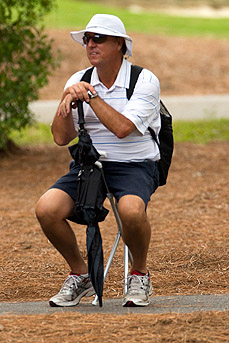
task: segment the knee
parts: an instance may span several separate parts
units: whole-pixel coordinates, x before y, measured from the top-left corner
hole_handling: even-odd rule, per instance
[[[45,196],[42,196],[38,201],[35,208],[35,213],[37,218],[39,222],[48,221],[46,220],[50,221],[53,219],[51,218],[55,218],[55,214],[53,210],[50,208],[50,204],[49,203],[46,199]]]
[[[58,204],[55,199],[55,193],[52,197],[52,193],[48,191],[44,194],[41,197],[38,201],[35,208],[35,213],[37,218],[41,225],[46,224],[51,224],[57,221],[60,217],[61,213],[61,209],[58,208]]]
[[[35,211],[37,218],[41,224],[53,224],[61,221],[66,219],[73,214],[73,210],[74,204],[73,200],[64,192],[60,190],[56,189],[51,189],[46,192],[39,200],[36,206]]]
[[[126,196],[120,199],[118,206],[118,209],[120,217],[124,225],[124,222],[131,222],[134,224],[138,223],[138,222],[143,220],[143,219],[146,215],[145,209],[145,205],[142,199],[138,198],[140,197],[129,195],[131,196]]]

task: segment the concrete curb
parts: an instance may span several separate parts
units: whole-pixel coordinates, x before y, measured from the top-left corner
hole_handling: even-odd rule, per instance
[[[229,118],[229,95],[207,95],[205,96],[164,96],[162,99],[166,106],[169,110],[173,116],[173,120],[189,120],[210,119]],[[37,101],[30,104],[30,108],[35,115],[35,118],[40,122],[51,123],[54,116],[60,100],[46,100],[48,101],[40,100],[42,101]]]
[[[150,305],[144,308],[143,307],[127,308],[122,307],[122,299],[118,299],[104,300],[103,307],[93,306],[91,303],[93,299],[89,300],[84,298],[78,306],[66,308],[60,307],[51,308],[48,304],[48,301],[25,302],[17,303],[0,303],[0,315],[29,315],[58,313],[75,312],[85,314],[112,314],[119,315],[131,313],[157,314],[168,313],[187,313],[203,311],[229,311],[229,295],[180,295],[178,296],[164,296],[152,297]]]

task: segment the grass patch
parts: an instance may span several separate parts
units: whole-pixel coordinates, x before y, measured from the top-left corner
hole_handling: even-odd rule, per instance
[[[105,13],[117,15],[124,21],[126,28],[128,32],[139,32],[151,34],[160,34],[178,36],[209,36],[221,38],[229,38],[229,22],[228,18],[217,19],[184,17],[150,12],[138,13],[133,13],[127,9],[102,4],[88,1],[84,1],[64,0],[66,1],[57,0],[57,6],[52,12],[45,17],[44,23],[47,28],[67,28],[71,30],[75,30],[84,28],[92,16],[97,13]]]
[[[229,119],[221,119],[219,120],[211,120],[189,121],[174,121],[173,125],[175,142],[190,142],[200,144],[206,144],[213,141],[225,141],[229,140]],[[48,144],[53,143],[53,139],[50,128],[50,124],[37,123],[32,126],[24,129],[19,132],[17,131],[12,132],[11,137],[15,143],[22,146],[25,145],[29,145]],[[72,144],[77,141],[70,143]]]
[[[51,133],[51,129],[49,124],[39,123],[35,123],[34,125],[26,127],[20,131],[12,131],[12,132],[9,138],[10,138],[17,144],[21,146],[33,145],[44,144],[53,143],[53,138]]]
[[[200,144],[206,144],[213,141],[225,141],[229,140],[229,119],[221,119],[219,120],[212,120],[188,121],[189,122],[181,121],[174,121],[173,125],[175,142],[190,142]]]

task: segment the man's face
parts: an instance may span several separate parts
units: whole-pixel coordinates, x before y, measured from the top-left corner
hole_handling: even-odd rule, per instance
[[[112,65],[113,61],[117,61],[117,57],[119,60],[121,55],[122,57],[121,48],[123,43],[123,39],[121,38],[110,36],[106,36],[98,35],[93,33],[87,32],[86,35],[87,44],[86,45],[87,55],[90,62],[93,66],[98,67],[98,68],[103,66],[104,65]],[[100,39],[95,39],[102,37],[100,36],[104,37],[105,41],[104,42],[101,38],[102,43],[101,44]],[[92,38],[90,37],[93,37],[95,41],[94,42]]]

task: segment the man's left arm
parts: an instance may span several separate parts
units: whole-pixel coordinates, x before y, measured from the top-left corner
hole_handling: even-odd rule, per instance
[[[160,117],[159,113],[160,109],[160,86],[159,81],[154,74],[146,70],[146,75],[142,76],[144,78],[137,82],[133,94],[121,113],[117,111],[105,102],[98,96],[91,99],[89,103],[96,115],[103,124],[105,126],[119,138],[124,138],[137,129],[140,134],[144,135],[148,128],[152,123],[156,131],[160,126]]]
[[[98,118],[104,126],[119,138],[124,138],[130,134],[132,132],[136,130],[136,127],[132,121],[124,116],[119,112],[117,111],[98,96],[97,97],[90,99],[89,105],[90,105],[92,109],[95,113]]]

